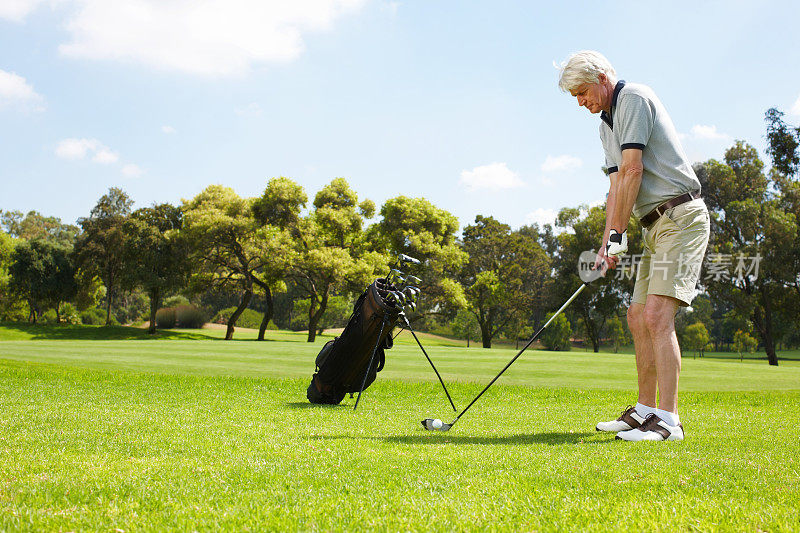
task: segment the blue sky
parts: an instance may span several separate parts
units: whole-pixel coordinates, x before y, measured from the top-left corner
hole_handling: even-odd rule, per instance
[[[478,214],[491,215],[514,226],[551,219],[559,208],[600,202],[608,189],[597,131],[599,120],[558,90],[555,63],[580,49],[598,49],[610,59],[622,79],[650,84],[666,105],[693,161],[720,157],[734,139],[744,139],[764,151],[764,110],[777,105],[793,123],[800,123],[800,8],[791,2],[522,2],[342,0],[294,0],[290,2],[231,0],[0,0],[0,209],[43,212],[71,223],[87,213],[110,186],[122,187],[141,208],[156,202],[179,202],[218,182],[245,196],[258,196],[271,176],[289,176],[305,187],[310,197],[333,177],[345,177],[360,195],[379,204],[396,195],[423,197],[458,216],[463,227]]]

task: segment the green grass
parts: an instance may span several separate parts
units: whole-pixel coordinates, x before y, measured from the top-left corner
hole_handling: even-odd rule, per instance
[[[631,530],[738,530],[795,531],[800,529],[800,443],[795,413],[800,403],[800,364],[790,361],[776,368],[757,361],[684,360],[680,409],[688,440],[677,443],[626,443],[592,431],[595,423],[635,400],[634,362],[630,354],[557,353],[533,351],[522,357],[449,433],[425,432],[418,421],[431,415],[449,420],[453,415],[425,359],[416,347],[404,341],[387,353],[387,366],[353,413],[351,398],[338,407],[308,405],[304,395],[316,353],[326,337],[311,345],[292,332],[268,332],[268,342],[176,339],[130,340],[23,340],[0,342],[0,530],[237,530]],[[432,346],[429,352],[446,377],[457,406],[462,408],[515,352],[511,350]]]

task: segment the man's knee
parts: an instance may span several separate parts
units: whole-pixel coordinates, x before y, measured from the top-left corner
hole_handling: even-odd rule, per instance
[[[677,306],[673,299],[665,297],[649,300],[643,311],[643,321],[645,326],[649,332],[654,333],[671,331],[674,327],[674,319]]]
[[[627,310],[627,319],[629,328],[633,333],[637,333],[645,328],[644,319],[644,306],[636,303],[632,303]]]

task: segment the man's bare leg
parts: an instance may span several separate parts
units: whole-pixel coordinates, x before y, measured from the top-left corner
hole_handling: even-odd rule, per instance
[[[657,373],[656,361],[653,350],[653,343],[645,321],[645,304],[632,303],[627,312],[628,324],[633,336],[638,380],[638,403],[651,407],[656,407]]]
[[[677,414],[677,394],[679,377],[681,366],[681,354],[675,330],[674,319],[679,303],[675,298],[659,295],[648,295],[644,310],[644,322],[651,340],[652,352],[654,356],[659,396],[658,401],[658,408],[662,410]]]

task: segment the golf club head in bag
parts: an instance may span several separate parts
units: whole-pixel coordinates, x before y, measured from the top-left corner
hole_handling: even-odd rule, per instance
[[[406,278],[406,282],[410,285],[419,286],[422,280],[418,277],[411,275],[407,275]]]
[[[413,257],[403,254],[399,254],[398,257],[398,261],[402,264],[409,264],[420,265],[421,261]]]

